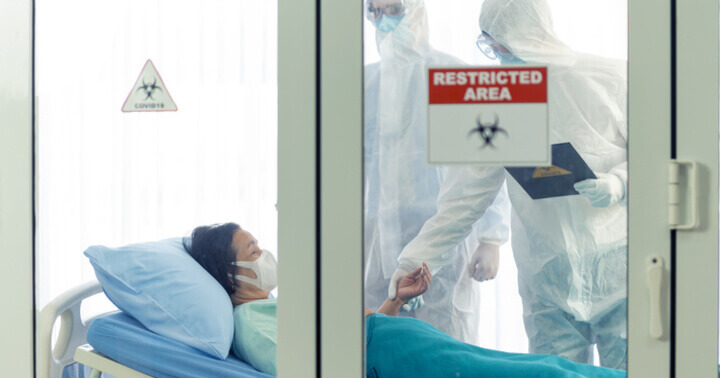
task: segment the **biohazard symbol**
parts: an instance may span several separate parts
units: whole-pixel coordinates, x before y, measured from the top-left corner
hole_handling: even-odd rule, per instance
[[[157,79],[153,79],[155,80],[150,84],[146,83],[144,79],[144,77],[142,81],[143,85],[137,88],[137,92],[142,91],[143,91],[146,96],[144,100],[150,99],[155,100],[152,96],[155,90],[159,90],[162,91],[161,87],[156,85],[157,83]]]
[[[532,178],[537,178],[552,177],[572,174],[573,173],[557,166],[553,165],[550,167],[537,167],[533,173]]]
[[[494,114],[494,121],[489,124],[484,124],[481,119],[481,113],[477,118],[476,122],[478,127],[472,129],[468,134],[468,138],[472,136],[473,133],[478,132],[483,142],[482,148],[489,146],[492,148],[496,148],[492,142],[495,137],[500,133],[505,134],[507,137],[508,135],[507,131],[499,127],[499,118],[497,114]]]

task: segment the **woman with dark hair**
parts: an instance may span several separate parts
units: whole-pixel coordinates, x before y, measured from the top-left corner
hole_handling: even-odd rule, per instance
[[[261,249],[257,241],[250,233],[234,223],[225,223],[208,226],[202,226],[195,228],[190,239],[184,241],[185,248],[191,256],[217,280],[230,296],[233,307],[256,300],[268,299],[272,290],[277,286],[277,262],[274,257],[269,251]],[[244,285],[237,281],[250,283],[250,285]]]
[[[485,349],[461,342],[418,319],[397,316],[400,308],[411,299],[427,292],[432,280],[427,264],[406,275],[398,284],[398,294],[395,300],[387,299],[376,313],[366,309],[367,371],[369,377],[435,377],[444,376],[467,377],[514,377],[531,375],[535,377],[625,377],[625,372],[576,363],[557,356],[509,353]],[[189,254],[213,276],[228,293],[234,306],[235,330],[232,349],[236,355],[264,373],[276,375],[276,352],[277,336],[276,299],[270,298],[270,291],[277,286],[277,262],[271,253],[261,249],[255,237],[233,222],[217,225],[197,227],[184,244]]]

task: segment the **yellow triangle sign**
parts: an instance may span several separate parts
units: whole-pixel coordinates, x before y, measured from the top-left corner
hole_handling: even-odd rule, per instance
[[[139,76],[125,102],[122,109],[123,112],[150,112],[177,111],[177,107],[170,95],[165,85],[151,60],[148,60],[142,70]]]
[[[550,167],[537,167],[533,173],[532,178],[539,178],[559,176],[572,174],[573,173],[557,166],[553,165]]]

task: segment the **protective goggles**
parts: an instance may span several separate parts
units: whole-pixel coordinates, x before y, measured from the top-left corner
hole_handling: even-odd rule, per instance
[[[366,17],[371,21],[375,21],[379,19],[384,15],[393,16],[404,16],[406,11],[405,0],[366,0],[367,8]]]
[[[509,58],[513,57],[512,52],[502,44],[494,40],[491,36],[484,32],[478,36],[476,43],[477,46],[484,55],[489,59],[493,60],[497,59],[501,57],[505,58]]]

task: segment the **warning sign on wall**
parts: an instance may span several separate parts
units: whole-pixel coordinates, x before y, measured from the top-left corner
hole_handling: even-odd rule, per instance
[[[165,85],[151,60],[148,60],[142,70],[122,108],[122,112],[148,112],[171,111],[176,111],[177,107],[170,95]]]
[[[477,68],[430,68],[428,74],[429,86],[428,101],[428,159],[430,164],[444,165],[453,164],[520,166],[549,166],[551,161],[548,125],[547,67],[523,66],[496,66]]]

